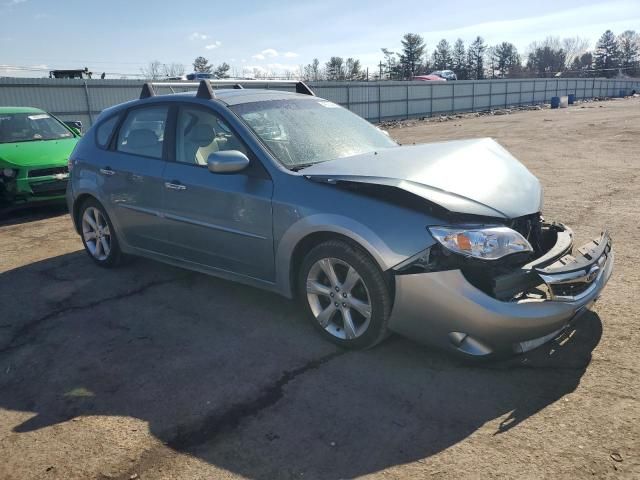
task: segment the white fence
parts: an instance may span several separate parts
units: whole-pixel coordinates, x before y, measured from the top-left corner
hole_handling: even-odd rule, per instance
[[[375,82],[309,82],[316,95],[340,104],[361,116],[373,122],[395,119],[423,117],[460,112],[480,111],[519,105],[549,103],[552,97],[573,94],[579,99],[598,97],[615,97],[628,95],[634,91],[640,92],[640,79],[623,80],[613,79],[523,79],[440,82],[397,81]],[[105,108],[139,97],[143,82],[132,80],[80,80],[0,78],[0,106],[34,106],[50,112],[64,120],[81,120],[85,126],[91,125],[98,114]]]

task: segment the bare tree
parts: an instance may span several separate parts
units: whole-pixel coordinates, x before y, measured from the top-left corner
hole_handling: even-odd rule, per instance
[[[141,72],[143,76],[147,79],[154,80],[158,80],[164,77],[164,70],[163,65],[159,60],[154,60],[149,63],[146,67],[141,68]]]
[[[579,57],[587,51],[590,43],[588,39],[577,36],[576,37],[564,38],[562,41],[562,48],[564,51],[566,56],[565,61],[565,66],[568,70],[573,63],[575,59]]]
[[[183,64],[175,63],[169,64],[163,64],[162,69],[164,76],[169,77],[177,78],[178,77],[182,77],[185,73],[185,67]]]

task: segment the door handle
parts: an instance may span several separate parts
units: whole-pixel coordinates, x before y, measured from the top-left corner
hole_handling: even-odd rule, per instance
[[[117,173],[115,171],[111,169],[112,168],[108,166],[104,168],[102,168],[99,170],[101,174],[109,176],[115,175],[113,174]]]
[[[181,183],[175,181],[171,182],[164,182],[165,188],[173,190],[186,190],[186,186],[181,184]]]

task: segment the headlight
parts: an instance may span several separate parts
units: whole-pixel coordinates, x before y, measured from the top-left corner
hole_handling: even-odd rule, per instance
[[[532,248],[528,241],[517,232],[507,227],[494,226],[496,227],[428,227],[429,231],[437,241],[450,251],[466,256],[489,260],[495,260],[510,254],[521,252],[533,252]]]
[[[3,176],[10,178],[14,176],[15,176],[16,172],[14,169],[9,168],[5,168],[1,170],[0,171]]]

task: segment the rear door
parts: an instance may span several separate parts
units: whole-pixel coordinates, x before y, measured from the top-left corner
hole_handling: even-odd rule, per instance
[[[193,104],[182,104],[177,113],[175,135],[175,159],[167,163],[164,173],[165,199],[164,207],[168,229],[168,239],[171,244],[172,255],[190,262],[267,281],[274,281],[274,263],[271,204],[273,185],[270,176],[225,120],[211,109]],[[251,165],[242,172],[230,174],[212,174],[207,167],[207,159],[210,154],[221,150],[240,150],[250,158]]]
[[[161,210],[164,191],[163,182],[163,172],[166,165],[166,153],[165,132],[168,123],[170,106],[166,104],[151,104],[132,108],[126,112],[118,130],[113,136],[108,154],[100,156],[99,174],[102,179],[103,195],[107,199],[120,233],[128,244],[134,247],[156,252],[165,253],[167,248],[167,239],[165,225]]]

